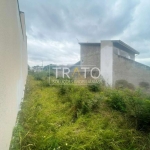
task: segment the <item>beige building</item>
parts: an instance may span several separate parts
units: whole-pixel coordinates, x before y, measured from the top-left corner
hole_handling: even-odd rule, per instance
[[[19,105],[23,97],[24,93],[24,87],[26,82],[27,72],[27,39],[26,34],[24,13],[19,11],[19,5],[17,0],[0,0],[0,150],[8,150],[10,142],[13,129],[15,125],[18,109],[19,111]]]

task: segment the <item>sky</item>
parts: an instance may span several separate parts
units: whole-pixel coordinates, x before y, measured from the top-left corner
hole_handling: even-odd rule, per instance
[[[136,61],[137,61],[150,66],[150,4],[150,0],[129,0],[131,1],[123,0],[58,0],[19,0],[20,10],[25,12],[26,22],[26,26],[28,41],[27,40],[28,48],[28,62],[30,66],[42,65],[42,60],[44,65],[53,64],[74,64],[80,60],[80,49],[79,42],[99,42],[102,40],[121,40],[140,52],[140,55],[136,56]]]

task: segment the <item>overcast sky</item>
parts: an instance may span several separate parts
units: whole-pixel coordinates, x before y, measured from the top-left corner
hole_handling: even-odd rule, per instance
[[[136,60],[142,63],[146,64],[150,66],[150,0],[85,0],[20,0],[20,10],[25,12],[26,20],[26,24],[28,40],[28,51],[29,65],[32,66],[37,65],[41,65],[43,60],[45,66],[50,63],[71,64],[75,63],[80,60],[80,48],[78,42],[99,42],[102,40],[121,40],[140,52],[140,56],[137,56]]]

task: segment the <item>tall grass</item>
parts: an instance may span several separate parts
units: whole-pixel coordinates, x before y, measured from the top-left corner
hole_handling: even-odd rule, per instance
[[[102,90],[95,92],[91,91],[88,87],[84,86],[84,87],[72,85],[64,86],[45,86],[41,87],[43,80],[36,80],[31,74],[28,78],[24,100],[21,106],[21,110],[18,115],[17,123],[13,133],[10,148],[10,150],[150,150],[149,127],[150,105],[148,97],[138,91],[120,90],[116,90],[104,88]]]

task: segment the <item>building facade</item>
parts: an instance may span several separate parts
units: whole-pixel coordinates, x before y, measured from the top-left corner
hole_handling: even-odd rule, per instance
[[[135,61],[135,56],[140,53],[120,40],[103,40],[105,41],[101,41],[101,43],[79,43],[80,45],[80,55],[81,59],[80,64],[82,66],[95,66],[99,68],[100,68],[101,74],[106,83],[112,87],[114,87],[118,81],[124,80],[136,87],[139,87],[142,83],[147,85],[147,90],[150,91],[149,87],[150,83],[150,67],[142,64]]]
[[[20,103],[22,100],[24,93],[24,89],[26,81],[27,73],[27,41],[25,23],[25,17],[23,12],[20,12],[18,2],[17,0],[0,0],[0,150],[8,150],[9,148],[11,138],[13,129],[14,128]]]

